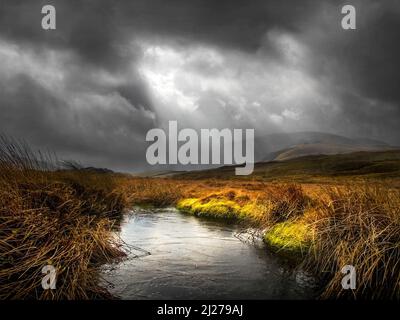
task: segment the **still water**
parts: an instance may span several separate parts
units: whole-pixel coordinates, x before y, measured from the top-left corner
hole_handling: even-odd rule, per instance
[[[180,213],[173,209],[147,211],[136,210],[127,216],[121,225],[120,236],[131,248],[131,252],[126,260],[113,266],[107,266],[102,275],[109,284],[109,292],[122,299],[305,299],[314,297],[316,289],[311,278],[300,272],[293,272],[279,259],[268,251],[261,242],[243,241],[246,236],[239,226],[198,218]]]

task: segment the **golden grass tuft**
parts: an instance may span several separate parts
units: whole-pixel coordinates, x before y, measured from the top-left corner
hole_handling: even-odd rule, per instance
[[[314,249],[307,258],[306,266],[317,274],[326,271],[325,279],[327,284],[322,297],[327,298],[333,297],[394,298],[400,299],[400,192],[378,185],[351,186],[327,188],[325,192],[330,197],[328,201],[319,206],[318,213],[311,221],[315,230]],[[339,271],[346,265],[354,265],[357,276],[356,290],[342,290],[341,281],[344,275]]]
[[[211,198],[207,199],[189,198],[181,200],[177,203],[177,207],[180,211],[191,213],[197,216],[211,217],[214,218],[235,219],[239,219],[241,212],[241,208],[238,204],[231,200]]]
[[[178,200],[182,197],[182,191],[178,182],[166,179],[157,179],[133,177],[119,178],[119,190],[125,197],[124,201],[131,205],[163,207],[168,206],[175,205]]]
[[[120,216],[124,204],[122,195],[115,188],[114,177],[84,172],[59,170],[51,158],[39,156],[26,145],[1,137],[0,143],[0,299],[86,299],[111,297],[107,290],[100,286],[98,268],[102,264],[124,256],[120,241],[110,232]],[[56,290],[43,290],[41,283],[43,277],[42,268],[47,265],[55,266],[57,274]]]
[[[290,253],[305,269],[314,273],[324,284],[323,298],[400,298],[400,190],[376,182],[372,184],[353,183],[335,186],[306,186],[306,188],[291,184],[272,184],[258,188],[255,184],[251,184],[251,190],[226,180],[224,187],[219,185],[217,189],[203,184],[197,189],[196,197],[184,198],[177,203],[178,209],[200,216],[247,221],[265,231],[264,240],[271,249],[286,256]],[[343,290],[341,283],[343,276],[341,269],[346,265],[353,265],[357,273],[357,285],[355,290]]]
[[[36,153],[23,144],[0,137],[0,299],[75,299],[110,298],[108,291],[100,286],[99,266],[124,256],[124,252],[121,244],[112,231],[116,227],[125,207],[134,205],[175,206],[182,211],[201,216],[242,221],[265,231],[264,238],[267,244],[278,252],[288,252],[298,256],[302,267],[314,273],[324,284],[323,298],[400,298],[400,190],[394,187],[398,182],[384,185],[376,181],[369,180],[369,185],[363,184],[361,178],[346,184],[342,178],[341,183],[309,184],[267,183],[261,180],[189,180],[140,178],[110,174],[102,174],[77,170],[61,170],[52,156]],[[49,263],[58,269],[57,290],[45,290],[41,289],[42,267]],[[356,290],[342,290],[341,281],[344,275],[339,271],[346,265],[353,265],[357,273]]]
[[[269,230],[264,234],[264,240],[269,246],[277,252],[281,251],[286,254],[286,253],[293,254],[297,258],[298,256],[302,256],[307,253],[311,244],[311,238],[310,231],[304,223],[293,221],[288,222],[282,222],[275,225]]]

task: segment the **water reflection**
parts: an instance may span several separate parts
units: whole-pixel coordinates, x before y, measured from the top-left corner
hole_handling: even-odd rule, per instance
[[[112,284],[111,293],[124,299],[303,299],[313,297],[315,290],[311,280],[302,274],[289,272],[285,266],[262,246],[243,242],[234,236],[240,231],[238,227],[181,214],[172,209],[152,212],[139,211],[129,215],[121,225],[120,235],[127,244],[146,250],[138,251],[133,248],[129,259],[104,272],[104,278]]]

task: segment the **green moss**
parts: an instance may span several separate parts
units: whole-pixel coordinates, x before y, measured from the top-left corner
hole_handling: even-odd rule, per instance
[[[272,248],[277,251],[283,251],[289,253],[297,254],[301,255],[307,251],[311,244],[311,239],[309,231],[307,227],[304,223],[298,222],[284,222],[278,224],[274,226],[268,231],[264,235],[264,241]]]
[[[183,212],[195,215],[194,216],[227,219],[233,219],[255,221],[260,218],[260,211],[265,212],[269,208],[259,208],[256,203],[251,202],[242,206],[235,202],[227,199],[219,198],[202,199],[198,198],[187,198],[178,202],[177,209]],[[309,249],[311,242],[311,236],[307,225],[298,220],[296,221],[288,221],[276,224],[264,234],[264,242],[275,251],[281,252],[291,257],[295,258],[302,255]]]
[[[177,209],[184,212],[193,214],[197,216],[201,216],[217,218],[234,219],[241,218],[241,206],[233,201],[224,199],[216,199],[218,198],[211,199],[205,202],[201,199],[195,198],[187,198],[189,199],[184,199],[178,202]]]

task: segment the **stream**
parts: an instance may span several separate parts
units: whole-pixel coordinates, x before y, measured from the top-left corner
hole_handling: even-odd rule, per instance
[[[118,232],[123,241],[131,248],[127,259],[120,263],[106,266],[102,272],[102,276],[110,292],[121,299],[309,299],[315,297],[317,288],[312,278],[302,272],[290,270],[286,263],[267,250],[262,241],[248,241],[246,234],[240,226],[212,220],[204,219],[180,213],[174,209],[153,210],[135,209],[125,217]]]

